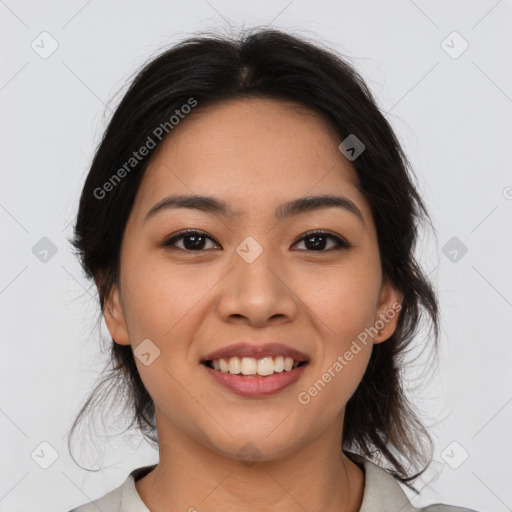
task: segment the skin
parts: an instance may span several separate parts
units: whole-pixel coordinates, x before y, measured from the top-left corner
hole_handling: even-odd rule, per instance
[[[356,171],[338,149],[340,139],[321,117],[296,104],[270,99],[242,99],[195,111],[175,128],[153,156],[139,190],[128,221],[121,249],[120,279],[106,300],[105,321],[115,342],[136,347],[147,338],[159,348],[160,354],[148,367],[135,358],[144,385],[155,402],[160,461],[153,471],[135,483],[138,494],[152,512],[175,510],[222,511],[228,510],[359,511],[364,491],[364,472],[340,451],[345,405],[361,380],[369,360],[373,343],[383,343],[395,331],[398,315],[386,323],[381,334],[374,337],[359,352],[306,406],[298,402],[297,395],[311,386],[348,349],[357,336],[403,299],[400,292],[383,280],[376,231],[368,201],[358,189]],[[248,339],[262,344],[273,340],[298,348],[309,356],[310,362],[299,381],[275,395],[259,399],[239,397],[216,383],[199,361],[215,349]],[[191,209],[163,210],[144,222],[150,208],[169,194],[205,194],[224,200],[239,213],[233,218]],[[339,194],[353,200],[363,215],[364,223],[347,210],[331,206],[277,221],[273,210],[285,202],[305,195]],[[302,237],[310,230],[329,231],[347,240],[353,247],[334,250],[334,240],[316,251]],[[194,228],[209,236],[200,250],[186,252],[184,244],[192,245],[187,237],[166,248],[162,243],[181,230]],[[264,248],[260,256],[250,264],[240,257],[235,249],[249,235]],[[238,452],[248,443],[256,448],[259,460],[251,465],[236,457]]]

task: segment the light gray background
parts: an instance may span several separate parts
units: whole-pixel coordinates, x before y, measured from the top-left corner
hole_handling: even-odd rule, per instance
[[[2,337],[0,417],[0,511],[64,511],[119,486],[133,468],[156,462],[157,454],[138,438],[106,444],[105,470],[91,474],[77,467],[69,456],[65,437],[79,405],[88,393],[104,361],[95,324],[97,309],[94,290],[86,280],[65,239],[71,235],[79,194],[95,148],[118,97],[105,107],[136,69],[159,50],[202,29],[269,24],[321,40],[348,57],[365,78],[402,141],[418,176],[418,185],[428,205],[437,230],[437,239],[425,236],[417,252],[438,290],[443,315],[440,366],[416,398],[435,437],[435,463],[419,485],[424,491],[413,503],[446,502],[494,512],[512,510],[511,459],[512,378],[511,373],[512,310],[511,239],[512,198],[511,151],[512,100],[511,39],[512,1],[451,1],[268,1],[189,0],[186,4],[161,0],[144,2],[0,0],[3,65],[0,72],[1,148],[0,224],[2,231],[0,290]],[[45,236],[56,246],[56,254],[43,263],[32,249]],[[46,30],[60,46],[45,60],[31,48],[32,41],[40,53],[51,49],[51,38],[39,35]],[[452,237],[467,248],[467,253],[451,262]],[[51,461],[51,449],[39,443],[48,442],[59,456],[47,470],[38,465]],[[465,39],[470,46],[459,57]]]

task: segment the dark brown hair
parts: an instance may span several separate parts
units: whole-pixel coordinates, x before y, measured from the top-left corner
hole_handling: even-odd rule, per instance
[[[142,178],[155,148],[109,188],[108,193],[98,192],[132,156],[133,152],[155,138],[155,127],[168,126],[170,118],[193,97],[199,108],[238,98],[270,98],[293,101],[317,113],[335,129],[340,142],[353,133],[366,147],[352,164],[358,176],[360,188],[370,203],[378,238],[383,278],[392,282],[404,296],[396,330],[388,340],[374,346],[365,375],[346,407],[342,449],[379,463],[405,484],[414,478],[429,459],[424,446],[431,445],[430,437],[407,399],[403,381],[404,357],[419,331],[420,320],[426,312],[433,327],[432,348],[437,346],[439,333],[437,297],[414,257],[419,223],[431,219],[411,179],[410,165],[389,123],[379,109],[363,79],[346,61],[323,45],[276,30],[252,29],[237,37],[203,34],[185,40],[162,53],[145,65],[132,82],[113,115],[97,149],[81,195],[72,244],[87,276],[96,280],[102,314],[112,284],[118,283],[120,246],[127,221]],[[154,403],[140,379],[130,345],[121,345],[109,340],[111,357],[105,374],[82,407],[72,426],[71,436],[81,419],[108,399],[123,400],[129,417],[128,428],[137,427],[150,443],[157,443]]]

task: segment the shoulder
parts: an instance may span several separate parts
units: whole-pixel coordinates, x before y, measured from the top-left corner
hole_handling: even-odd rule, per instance
[[[103,512],[117,512],[121,510],[120,506],[123,492],[124,484],[116,488],[103,496],[102,497],[73,509],[68,512],[98,512],[99,509]]]
[[[475,510],[471,509],[454,506],[450,505],[440,504],[433,504],[419,510],[422,512],[476,512]]]
[[[95,500],[77,507],[68,512],[150,512],[141,499],[135,487],[135,481],[151,471],[157,465],[155,465],[146,466],[135,469],[131,472],[122,484],[101,497]]]
[[[383,469],[369,461],[365,459],[364,463],[365,481],[363,500],[360,512],[395,512],[399,510],[402,512],[478,512],[471,509],[442,504],[433,504],[423,508],[419,509],[413,506],[398,481],[390,474]]]
[[[433,504],[419,510],[422,512],[476,512],[475,510],[471,509],[454,506],[450,505],[440,504]]]

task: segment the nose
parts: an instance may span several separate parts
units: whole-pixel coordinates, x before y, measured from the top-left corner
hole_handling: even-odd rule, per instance
[[[232,269],[222,281],[221,295],[218,304],[218,313],[223,321],[232,323],[237,322],[258,327],[263,327],[269,325],[277,325],[293,321],[298,311],[298,297],[287,282],[285,269],[272,256],[269,251],[264,250],[258,258],[250,263],[246,261],[235,252]]]

